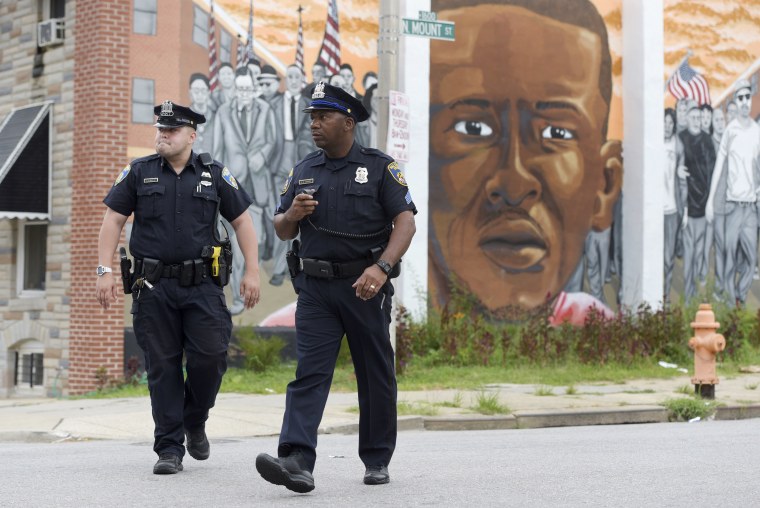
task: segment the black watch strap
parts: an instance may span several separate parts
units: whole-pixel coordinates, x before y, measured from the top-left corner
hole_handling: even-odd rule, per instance
[[[383,271],[386,275],[387,276],[391,273],[392,269],[393,268],[391,264],[386,261],[382,259],[379,259],[376,263]]]

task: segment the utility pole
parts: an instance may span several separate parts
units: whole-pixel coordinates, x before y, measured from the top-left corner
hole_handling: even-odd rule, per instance
[[[388,115],[389,109],[389,90],[399,90],[404,84],[399,72],[401,12],[401,0],[380,0],[380,18],[378,44],[378,87],[377,91],[379,103],[378,132],[378,149],[387,152],[387,136],[389,121]]]

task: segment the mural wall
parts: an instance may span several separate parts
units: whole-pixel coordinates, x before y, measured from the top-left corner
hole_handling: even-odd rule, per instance
[[[429,282],[435,305],[446,304],[452,283],[459,284],[476,297],[483,311],[505,318],[551,301],[558,316],[573,308],[595,302],[601,309],[616,305],[622,264],[621,191],[623,178],[621,98],[621,2],[576,0],[559,2],[543,0],[505,0],[494,2],[471,0],[433,0],[432,7],[440,19],[457,23],[457,41],[431,43]],[[569,317],[582,322],[582,314]]]
[[[665,90],[664,133],[667,156],[664,163],[666,198],[664,205],[664,294],[666,300],[721,300],[729,304],[757,306],[760,301],[760,274],[758,270],[758,216],[760,129],[757,124],[760,105],[755,99],[760,65],[760,3],[737,0],[718,2],[707,0],[665,0]]]
[[[323,80],[340,87],[364,102],[369,111],[377,103],[372,100],[377,81],[377,1],[345,2],[338,0],[256,0],[216,0],[212,6],[203,1],[181,2],[185,20],[192,20],[192,28],[179,33],[181,59],[179,76],[165,61],[147,67],[157,78],[156,93],[154,104],[170,98],[205,115],[206,123],[198,127],[194,151],[207,152],[226,165],[255,202],[248,208],[258,235],[262,290],[261,305],[245,313],[238,286],[244,272],[243,259],[230,224],[225,226],[233,238],[234,262],[228,300],[236,324],[292,325],[292,312],[276,313],[296,300],[287,271],[284,255],[292,243],[278,240],[274,232],[273,217],[286,176],[297,161],[316,148],[311,137],[308,115],[302,111],[308,104],[314,83]],[[132,129],[132,145],[143,145],[144,149],[132,151],[134,156],[152,153],[150,124]],[[377,111],[357,133],[358,141],[367,146],[376,146]],[[140,61],[151,57],[138,51],[133,56],[132,74],[140,77]],[[150,33],[149,19],[138,33]],[[178,79],[181,86],[172,94]],[[159,4],[157,16],[163,15]],[[147,115],[152,122],[152,108]]]

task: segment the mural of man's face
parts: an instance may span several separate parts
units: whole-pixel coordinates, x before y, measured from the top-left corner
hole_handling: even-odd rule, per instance
[[[731,101],[727,106],[727,124],[734,120],[737,117],[738,113],[738,108],[737,104],[733,101]]]
[[[687,114],[689,105],[688,99],[678,99],[676,106],[676,112],[677,124],[680,130],[682,130],[686,128],[688,124],[687,118]]]
[[[726,122],[725,116],[722,109],[716,108],[713,112],[713,128],[714,132],[719,136],[721,136],[725,130]]]
[[[286,87],[289,92],[294,95],[299,94],[302,88],[303,82],[303,75],[300,70],[296,67],[289,67],[286,72]]]
[[[342,80],[341,86],[345,91],[350,93],[352,91],[354,80],[355,79],[352,71],[348,68],[344,68],[339,71],[339,75],[341,76]]]
[[[262,94],[263,97],[268,99],[272,97],[277,93],[279,86],[279,80],[272,78],[264,78],[259,80],[259,82]]]
[[[190,94],[191,102],[198,105],[207,103],[209,95],[209,87],[204,81],[200,79],[196,79],[191,83],[190,88]]]
[[[701,109],[701,127],[703,131],[708,132],[710,131],[710,127],[712,123],[712,111],[705,109]]]
[[[219,81],[223,88],[231,88],[234,84],[234,72],[231,67],[225,66],[219,69],[218,75]]]
[[[241,75],[234,78],[236,98],[239,106],[248,107],[252,104],[254,97],[254,91],[252,78],[248,75]]]
[[[738,116],[742,118],[748,118],[751,110],[752,102],[752,98],[751,91],[748,87],[737,91],[735,95],[735,100],[737,104],[738,108]]]
[[[696,135],[700,133],[701,129],[701,111],[697,108],[693,108],[687,113],[688,130],[692,135]]]
[[[321,65],[315,64],[312,68],[312,81],[316,83],[320,82],[324,79],[326,75],[326,71],[325,67]]]
[[[536,307],[561,291],[580,260],[588,231],[608,229],[612,220],[612,211],[623,181],[620,142],[605,142],[603,132],[609,108],[598,90],[602,51],[599,35],[513,6],[486,5],[438,13],[459,26],[480,28],[459,32],[456,44],[431,42],[431,162],[430,195],[433,264],[443,264],[442,271],[452,271],[491,311],[509,306]]]

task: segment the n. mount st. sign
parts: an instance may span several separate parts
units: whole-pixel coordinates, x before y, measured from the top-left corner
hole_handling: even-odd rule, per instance
[[[419,11],[419,19],[406,18],[402,18],[403,26],[403,34],[407,35],[423,37],[448,41],[455,41],[455,24],[451,22],[437,20],[437,16],[435,12]]]

